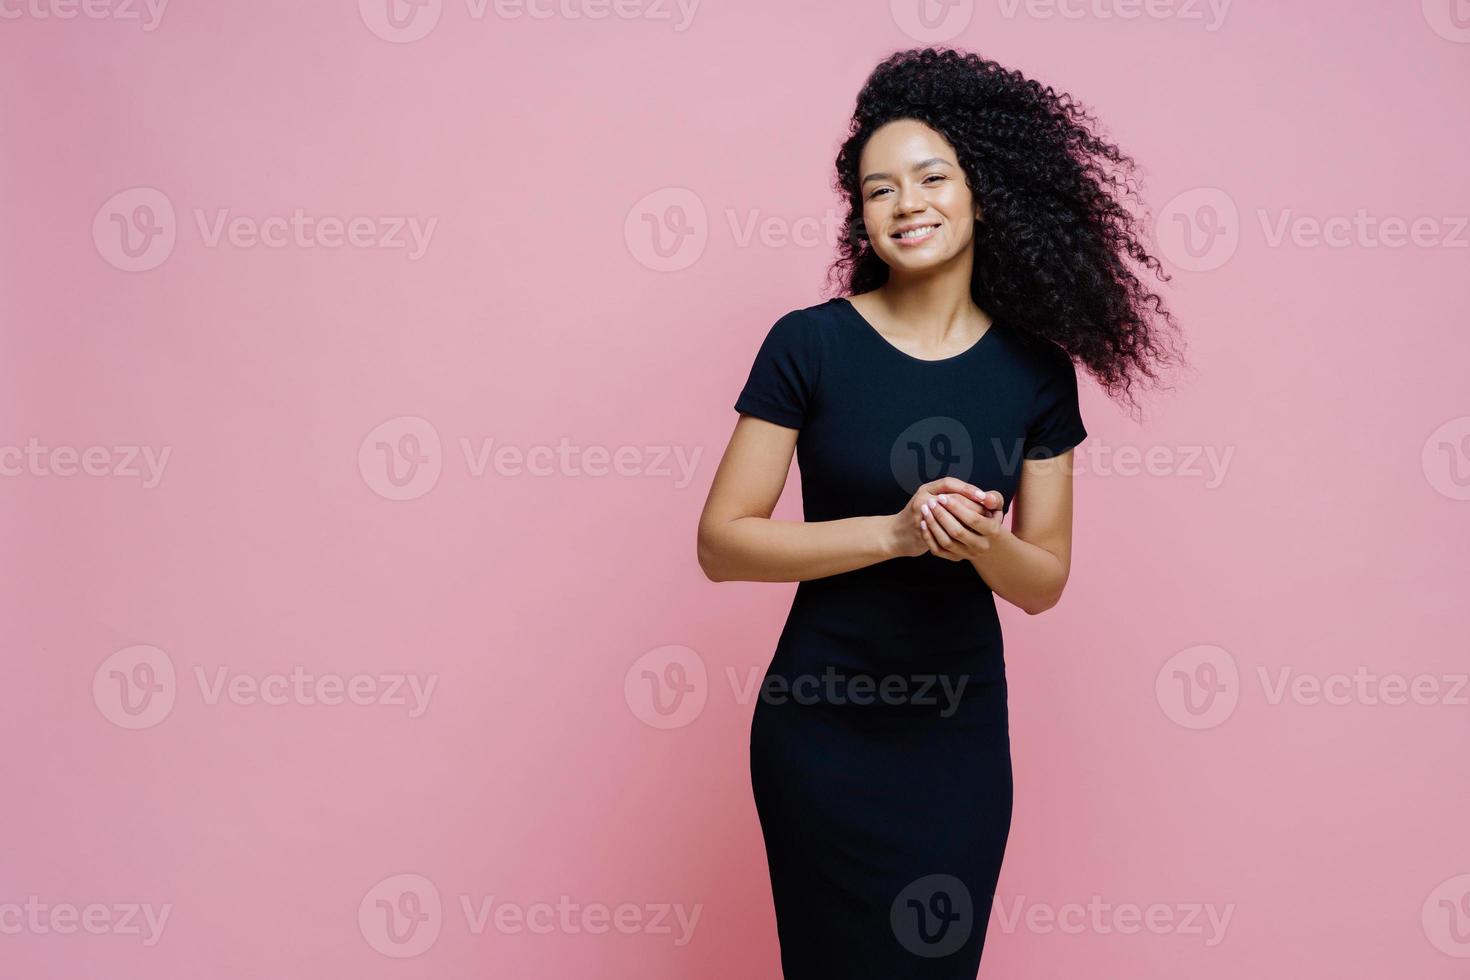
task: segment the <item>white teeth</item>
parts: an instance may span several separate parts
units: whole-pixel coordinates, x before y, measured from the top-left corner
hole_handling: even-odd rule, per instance
[[[928,233],[937,227],[937,225],[929,225],[903,232],[895,237],[904,238],[909,238],[920,237]]]

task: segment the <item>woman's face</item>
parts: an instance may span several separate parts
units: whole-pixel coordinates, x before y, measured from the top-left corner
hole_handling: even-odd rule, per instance
[[[872,134],[861,152],[858,173],[863,222],[874,250],[893,272],[922,272],[971,253],[977,208],[953,147],[937,132],[920,121],[904,119],[887,123]],[[899,237],[906,229],[916,230]]]

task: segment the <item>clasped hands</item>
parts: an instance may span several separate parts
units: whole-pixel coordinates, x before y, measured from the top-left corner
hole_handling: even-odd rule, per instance
[[[988,551],[994,538],[1003,533],[1003,496],[997,491],[983,491],[971,484],[951,477],[946,477],[920,486],[904,509],[893,517],[895,546],[899,555],[908,557],[922,555],[925,551],[951,561],[974,560]]]

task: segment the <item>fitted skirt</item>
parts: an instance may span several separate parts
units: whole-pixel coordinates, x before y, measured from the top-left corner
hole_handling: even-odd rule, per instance
[[[910,977],[975,980],[1011,822],[1013,790],[1004,671],[926,681],[926,676],[862,678],[853,673],[807,677],[801,686],[789,671],[767,675],[752,717],[749,748],[752,788],[763,835],[785,980],[897,980]]]

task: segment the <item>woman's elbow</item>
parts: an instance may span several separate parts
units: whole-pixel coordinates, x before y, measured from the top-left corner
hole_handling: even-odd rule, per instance
[[[1063,585],[1054,591],[1039,597],[1029,605],[1023,607],[1028,614],[1034,616],[1054,608],[1060,602],[1065,586],[1065,582]]]
[[[698,536],[697,545],[697,556],[698,562],[707,579],[712,582],[721,582],[726,580],[719,559],[719,551],[707,533],[701,530]]]
[[[726,581],[725,576],[719,571],[718,566],[714,564],[712,560],[701,555],[700,560],[700,565],[708,581],[716,583]]]

